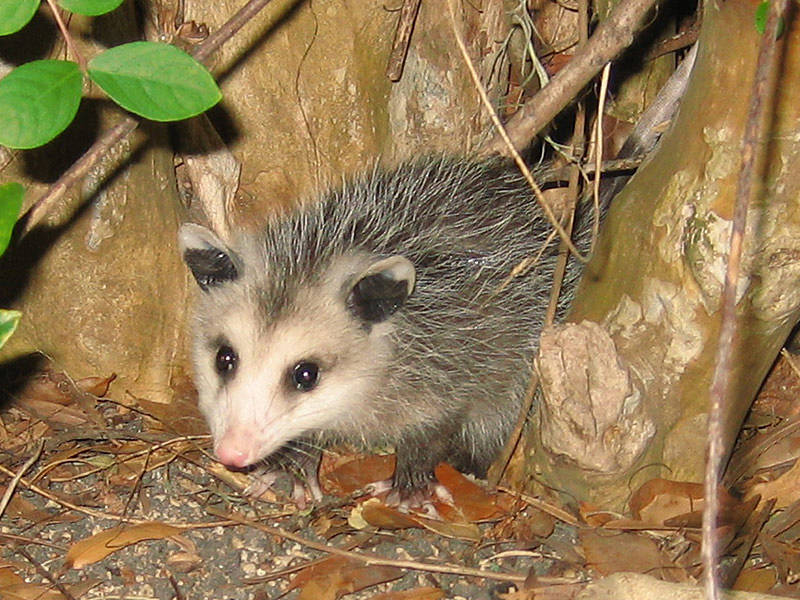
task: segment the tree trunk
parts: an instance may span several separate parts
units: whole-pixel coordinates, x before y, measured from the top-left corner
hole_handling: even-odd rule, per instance
[[[754,25],[754,3],[744,0],[706,3],[697,63],[677,117],[656,152],[615,199],[593,257],[585,274],[568,323],[544,334],[538,364],[545,393],[527,442],[528,472],[579,499],[620,506],[638,483],[655,476],[701,482],[704,468],[706,419],[721,316],[720,306],[745,124],[760,39]],[[748,407],[783,342],[800,315],[800,181],[796,176],[800,163],[800,59],[794,50],[800,42],[800,28],[795,18],[779,43],[778,82],[769,124],[765,129],[766,159],[749,213],[737,300],[738,333],[733,348],[732,394],[728,398],[724,445],[730,451]]]

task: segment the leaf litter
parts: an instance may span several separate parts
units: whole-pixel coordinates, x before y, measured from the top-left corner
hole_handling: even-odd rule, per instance
[[[0,495],[8,496],[0,515],[0,598],[101,598],[124,593],[149,598],[371,598],[385,600],[432,600],[445,597],[486,599],[571,598],[589,581],[603,575],[631,571],[674,582],[696,582],[701,576],[699,545],[704,490],[699,484],[654,478],[632,492],[625,516],[585,504],[570,506],[551,498],[531,498],[508,487],[493,491],[442,463],[436,470],[437,482],[449,492],[449,501],[434,500],[436,518],[419,511],[402,512],[361,491],[371,482],[389,478],[394,467],[394,456],[326,452],[319,474],[325,502],[302,510],[291,502],[291,486],[276,485],[263,501],[246,496],[247,474],[229,472],[213,461],[203,419],[197,412],[191,386],[183,383],[169,406],[130,396],[124,401],[104,399],[115,377],[96,377],[72,382],[65,374],[47,370],[18,392],[0,413]],[[731,491],[721,495],[718,532],[726,547],[723,578],[736,589],[797,597],[800,577],[800,413],[795,404],[800,379],[787,363],[793,358],[780,358],[756,403],[736,449],[726,481]],[[22,469],[39,444],[43,452],[23,473]]]

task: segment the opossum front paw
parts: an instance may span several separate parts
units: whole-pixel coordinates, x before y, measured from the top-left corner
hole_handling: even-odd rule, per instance
[[[438,501],[453,504],[453,498],[449,491],[441,484],[435,481],[430,481],[419,486],[407,487],[397,487],[393,479],[389,479],[370,483],[365,490],[374,497],[386,495],[382,501],[389,506],[396,508],[401,512],[407,513],[413,510],[420,512],[431,518],[439,520],[440,516],[433,502]]]
[[[292,491],[290,497],[292,502],[301,510],[306,509],[309,498],[315,502],[321,501],[323,495],[320,486],[316,470],[310,470],[303,474],[295,473],[264,465],[255,468],[250,474],[251,480],[244,492],[247,496],[258,498],[269,492],[274,491],[275,484],[281,476],[291,478]]]

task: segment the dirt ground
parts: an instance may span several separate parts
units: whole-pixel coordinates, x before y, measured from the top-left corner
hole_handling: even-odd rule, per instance
[[[436,476],[452,495],[452,502],[436,504],[438,518],[402,513],[357,490],[368,482],[387,477],[393,467],[393,457],[326,453],[320,471],[324,502],[300,507],[290,501],[291,482],[287,476],[258,500],[245,494],[249,476],[224,470],[207,452],[209,442],[189,384],[168,407],[143,400],[120,402],[112,381],[96,378],[73,382],[62,373],[45,372],[11,394],[0,413],[0,599],[207,599],[234,600],[298,598],[521,600],[536,597],[571,598],[595,577],[621,571],[646,573],[667,581],[690,582],[699,579],[699,513],[701,485],[653,479],[632,494],[630,515],[615,515],[592,507],[563,505],[554,498],[527,498],[506,491],[490,490],[442,464]],[[788,358],[779,360],[756,403],[733,463],[738,474],[736,495],[723,499],[726,552],[722,578],[741,589],[798,597],[800,566],[800,469],[795,462],[800,446],[800,418],[795,400],[800,380]]]

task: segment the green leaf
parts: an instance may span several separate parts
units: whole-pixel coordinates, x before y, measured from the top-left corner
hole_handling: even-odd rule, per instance
[[[53,60],[37,60],[23,65],[13,70],[0,81],[0,144],[11,148],[26,149],[43,145],[61,133],[72,121],[80,104],[82,89],[82,76],[78,65],[72,62]]]
[[[88,68],[89,76],[116,102],[129,111],[155,121],[172,121],[184,119],[200,114],[221,100],[221,93],[212,77],[205,67],[181,50],[168,44],[149,42],[134,42],[112,48],[98,55],[89,62]]]
[[[766,28],[766,23],[768,18],[770,6],[768,1],[763,1],[757,6],[755,14],[755,27],[759,34],[763,34]],[[776,34],[776,39],[781,37],[785,28],[785,22],[783,17],[780,17],[778,22]]]
[[[123,0],[59,0],[59,4],[65,9],[73,13],[89,16],[95,16],[105,14],[114,10],[121,5]]]
[[[30,21],[37,10],[40,2],[39,0],[0,0],[0,35],[7,35],[12,34],[20,30]]]
[[[0,309],[0,349],[2,347],[15,331],[22,315],[19,311],[11,310],[6,310]]]
[[[22,204],[24,195],[24,187],[20,184],[15,182],[11,182],[4,185],[0,186],[0,256],[4,253],[9,243],[14,226],[18,218]]]

